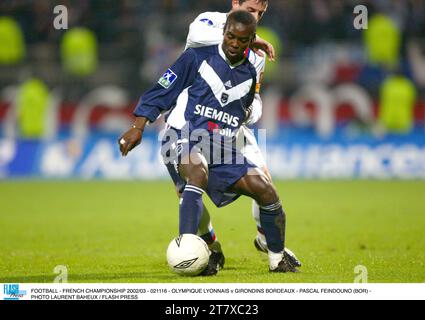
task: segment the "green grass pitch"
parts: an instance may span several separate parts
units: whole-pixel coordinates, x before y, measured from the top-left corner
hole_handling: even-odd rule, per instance
[[[252,243],[256,232],[254,221],[251,216],[251,200],[244,198],[223,209],[216,209],[208,202],[212,214],[214,226],[227,258],[225,268],[217,276],[188,278],[177,276],[168,269],[165,256],[167,245],[178,232],[178,202],[170,182],[77,182],[2,181],[0,185],[0,282],[52,282],[56,276],[53,271],[56,265],[67,265],[69,282],[202,283],[206,282],[241,283],[287,283],[291,282],[312,283],[353,283],[355,276],[354,269],[358,264],[367,267],[369,282],[425,282],[425,182],[421,181],[289,181],[276,183],[287,214],[287,246],[295,252],[304,264],[299,274],[269,274],[266,256],[256,251]]]

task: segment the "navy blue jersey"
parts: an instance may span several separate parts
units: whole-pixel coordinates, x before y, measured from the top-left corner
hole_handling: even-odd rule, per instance
[[[211,132],[220,133],[229,137],[229,132],[233,135],[243,123],[254,98],[256,82],[256,70],[247,58],[235,65],[231,65],[227,59],[220,45],[187,49],[165,74],[161,78],[156,85],[142,96],[134,112],[134,116],[142,116],[147,118],[152,122],[158,118],[161,113],[168,112],[166,120],[171,127],[181,129],[188,123],[191,130],[198,129],[205,129]]]

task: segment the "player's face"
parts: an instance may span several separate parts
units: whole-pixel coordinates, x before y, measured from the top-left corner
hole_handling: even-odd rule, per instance
[[[224,31],[224,39],[222,48],[226,56],[232,64],[236,63],[240,61],[244,58],[244,54],[246,50],[251,44],[255,36],[255,28],[253,27],[246,26],[240,23],[229,23]]]
[[[267,4],[268,3],[257,0],[247,0],[241,4],[239,4],[239,0],[233,0],[232,3],[232,10],[244,10],[250,12],[254,16],[257,21],[257,23],[260,21],[267,9]]]

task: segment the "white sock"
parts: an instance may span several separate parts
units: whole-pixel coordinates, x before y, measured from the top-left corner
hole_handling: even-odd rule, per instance
[[[257,234],[257,238],[260,242],[263,247],[266,248],[267,248],[267,242],[265,236],[265,235],[258,231]]]
[[[256,201],[254,199],[252,202],[252,215],[256,222],[257,226],[261,228],[260,217],[260,208]]]
[[[268,251],[269,261],[270,270],[273,270],[277,268],[280,261],[282,260],[283,256],[283,252],[277,253],[273,253],[275,252]]]

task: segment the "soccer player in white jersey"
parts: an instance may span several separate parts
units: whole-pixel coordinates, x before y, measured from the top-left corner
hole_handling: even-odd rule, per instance
[[[187,39],[186,48],[194,48],[218,44],[223,41],[223,30],[227,17],[229,13],[211,12],[206,12],[201,14],[191,23]],[[252,112],[251,123],[247,123],[247,125],[255,124],[261,117],[262,113],[262,103],[260,95],[261,82],[264,74],[266,62],[265,50],[269,56],[270,60],[274,61],[274,48],[268,43],[258,37],[251,51],[247,53],[250,61],[256,69],[257,73],[257,84],[255,98],[252,107]],[[252,131],[246,125],[241,128],[240,136],[246,138],[246,143],[242,151],[245,157],[263,171],[271,182],[272,179],[255,137]],[[209,245],[212,252],[216,254],[217,268],[223,267],[224,263],[224,256],[222,252],[221,246],[215,234],[211,221],[210,215],[205,205],[199,228],[198,233]],[[239,10],[244,10],[249,12],[256,18],[257,22],[262,18],[268,7],[268,0],[232,0],[232,11]],[[254,244],[257,250],[267,253],[268,251],[266,239],[260,221],[260,212],[259,205],[253,200],[252,209],[252,213],[257,225],[257,234],[254,240]],[[288,257],[299,268],[301,264],[292,252],[286,248],[285,253]],[[184,186],[176,184],[177,189],[180,194]],[[212,271],[216,266],[210,266]],[[214,262],[214,258],[210,260]]]

